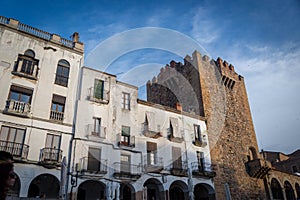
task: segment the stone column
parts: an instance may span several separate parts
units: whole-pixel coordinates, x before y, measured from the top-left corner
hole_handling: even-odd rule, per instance
[[[288,200],[286,196],[285,188],[283,186],[282,191],[284,200]]]

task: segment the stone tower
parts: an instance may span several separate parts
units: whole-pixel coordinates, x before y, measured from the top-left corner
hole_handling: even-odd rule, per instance
[[[264,179],[266,174],[270,169],[264,166],[258,156],[258,147],[243,77],[235,72],[234,67],[226,62],[219,58],[215,61],[207,56],[202,56],[199,52],[195,51],[192,56],[186,56],[184,60],[184,64],[171,61],[169,65],[162,69],[157,77],[147,83],[147,95],[148,101],[159,104],[175,108],[180,104],[183,110],[187,112],[191,112],[205,117],[208,129],[208,134],[211,150],[212,165],[217,174],[214,181],[217,199],[226,199],[230,194],[232,199],[267,199],[264,187]]]

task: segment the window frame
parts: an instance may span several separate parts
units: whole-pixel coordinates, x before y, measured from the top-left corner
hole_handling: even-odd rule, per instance
[[[55,81],[54,83],[61,86],[68,87],[68,85],[70,74],[70,66],[69,62],[63,59],[60,59],[57,65],[56,72]],[[67,75],[65,75],[65,70],[67,70]]]
[[[130,93],[124,92],[122,92],[122,109],[126,110],[130,110],[130,99],[131,101],[130,97]]]

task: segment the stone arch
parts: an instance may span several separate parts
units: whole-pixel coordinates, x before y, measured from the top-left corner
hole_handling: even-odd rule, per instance
[[[274,199],[283,200],[284,198],[283,199],[283,194],[282,189],[280,184],[276,178],[272,178],[271,183],[271,190],[273,198]]]
[[[34,197],[32,198],[38,197],[42,194],[44,193],[46,196],[46,198],[59,198],[60,183],[59,181],[54,175],[50,174],[41,174],[33,179],[30,184],[28,191],[28,197]]]
[[[120,187],[120,199],[125,200],[135,200],[135,190],[133,186],[129,184],[125,183],[122,183]]]
[[[286,198],[289,200],[293,200],[297,199],[295,197],[294,190],[291,184],[287,181],[284,182],[284,187]]]
[[[9,196],[15,197],[19,197],[21,186],[21,182],[19,177],[15,172],[16,177],[15,182],[13,187],[9,190],[8,195]]]
[[[147,188],[147,199],[161,200],[165,199],[165,195],[164,190],[162,183],[158,180],[154,178],[151,178],[146,181],[145,182],[143,186]]]
[[[296,183],[295,186],[296,193],[297,197],[297,199],[300,199],[300,187],[298,183]]]
[[[251,146],[250,148],[249,146],[248,153],[248,161],[258,159],[257,153],[255,148]]]
[[[35,56],[35,52],[33,50],[29,49],[28,49],[24,52],[24,56],[25,55],[29,57],[34,58]]]
[[[178,181],[174,181],[170,186],[169,190],[169,194],[170,200],[188,200],[189,198],[188,192],[189,193],[187,184],[182,181],[176,180]]]
[[[105,199],[105,195],[106,187],[104,183],[98,181],[92,180],[88,180],[81,183],[78,188],[77,196],[77,200],[94,199],[101,199],[99,200]]]
[[[214,188],[207,184],[203,183],[198,183],[200,184],[196,184],[194,188],[194,199],[197,200],[215,200],[215,192]]]

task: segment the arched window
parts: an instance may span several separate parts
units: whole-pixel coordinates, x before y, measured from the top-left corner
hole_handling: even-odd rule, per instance
[[[70,65],[68,61],[62,59],[58,62],[56,74],[55,83],[56,84],[67,87],[68,83],[69,73]]]
[[[284,184],[285,191],[286,197],[288,200],[293,200],[297,199],[295,197],[293,188],[291,184],[287,181],[285,181]]]
[[[14,67],[13,74],[29,78],[34,79],[36,79],[38,71],[38,62],[40,62],[36,59],[35,58],[35,54],[33,50],[27,49],[22,56],[21,54],[18,55],[18,59]]]
[[[272,195],[274,199],[283,200],[284,198],[283,199],[283,194],[281,186],[277,179],[273,178],[272,177],[271,183],[271,187]]]
[[[248,156],[248,161],[257,159],[258,157],[257,156],[256,149],[254,147],[250,147],[248,151],[248,155],[247,158]]]
[[[296,183],[295,185],[296,195],[297,193],[297,198],[300,199],[300,187],[298,183]]]

